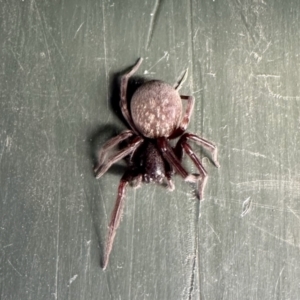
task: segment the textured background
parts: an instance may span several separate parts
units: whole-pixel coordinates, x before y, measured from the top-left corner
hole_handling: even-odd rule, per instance
[[[299,72],[300,68],[299,1],[244,0],[226,1],[213,0],[99,1],[71,1],[0,0],[0,93],[1,97],[0,108],[0,224],[0,299],[182,299],[300,299],[300,214],[299,157],[300,113]],[[195,95],[196,104],[189,130],[215,142],[219,148],[220,169],[215,169],[207,159],[203,161],[210,175],[204,201],[200,203],[194,198],[193,187],[176,177],[176,190],[172,193],[158,186],[146,185],[137,190],[129,190],[123,220],[119,229],[108,269],[104,273],[99,266],[110,213],[113,207],[122,168],[114,168],[97,182],[92,175],[92,154],[94,149],[125,128],[115,111],[118,102],[117,75],[133,65],[140,56],[145,58],[138,74],[150,78],[158,78],[173,84],[185,68],[189,66],[189,76],[181,93]],[[188,162],[187,167],[195,171]]]

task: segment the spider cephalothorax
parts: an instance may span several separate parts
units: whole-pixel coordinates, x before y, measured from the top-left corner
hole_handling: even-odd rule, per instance
[[[141,57],[131,71],[122,77],[121,84],[120,106],[123,115],[130,129],[123,132],[106,142],[99,152],[98,157],[98,162],[94,169],[96,178],[100,178],[113,164],[126,157],[128,167],[120,181],[116,203],[110,221],[103,262],[103,269],[107,267],[110,254],[117,229],[120,223],[124,203],[126,186],[130,184],[134,186],[140,186],[140,182],[166,184],[169,190],[174,190],[174,185],[171,178],[174,173],[178,173],[187,181],[197,183],[197,198],[202,199],[207,178],[207,174],[200,160],[195,154],[188,143],[189,139],[212,153],[212,162],[219,168],[217,157],[217,147],[210,142],[194,134],[185,132],[190,120],[194,105],[194,97],[180,95],[178,91],[186,77],[186,72],[180,81],[173,86],[161,81],[155,80],[149,81],[141,85],[134,93],[131,100],[130,110],[128,109],[127,96],[128,79],[137,71],[142,62]],[[200,174],[189,174],[181,164],[183,152],[193,161]],[[109,153],[123,141],[127,141],[126,146],[109,156]],[[179,138],[174,147],[170,145],[168,140]],[[186,108],[183,114],[182,100],[186,101]]]

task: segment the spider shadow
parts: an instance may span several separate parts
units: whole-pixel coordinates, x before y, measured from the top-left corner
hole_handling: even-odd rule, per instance
[[[97,155],[101,147],[107,141],[127,128],[130,128],[123,116],[119,103],[120,103],[120,97],[121,77],[133,68],[131,67],[119,72],[115,73],[111,76],[110,85],[110,107],[118,119],[121,120],[124,125],[123,129],[118,128],[118,126],[111,124],[112,125],[99,126],[88,133],[88,142],[89,156],[93,166],[95,166],[97,162]],[[99,204],[95,203],[98,200],[93,200],[94,203],[90,203],[90,209],[93,222],[98,241],[98,245],[100,249],[101,261],[100,263],[102,267],[102,260],[104,252],[104,244],[105,238],[103,238],[100,225],[102,222],[98,216],[103,216],[104,212]],[[127,104],[130,108],[130,101],[134,93],[146,80],[144,77],[133,76],[128,80],[127,93]],[[121,178],[126,169],[126,164],[121,162],[111,166],[107,172],[108,173],[116,175]],[[91,171],[93,173],[92,168]],[[117,196],[117,189],[116,194]]]

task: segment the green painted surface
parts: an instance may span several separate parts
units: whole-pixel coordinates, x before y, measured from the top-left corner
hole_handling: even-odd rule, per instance
[[[0,5],[0,169],[0,247],[0,299],[244,299],[299,299],[300,291],[300,226],[299,145],[300,113],[299,68],[300,62],[299,17],[300,7],[298,1],[168,1],[1,1]],[[118,232],[108,269],[104,273],[99,266],[109,218],[115,199],[122,168],[115,168],[98,181],[93,178],[91,151],[125,128],[114,111],[118,98],[115,90],[116,74],[133,65],[140,56],[145,58],[138,74],[174,83],[185,68],[189,66],[189,75],[181,93],[195,95],[196,105],[189,131],[199,134],[215,142],[219,148],[220,169],[215,169],[207,159],[203,161],[210,175],[204,201],[199,205],[193,194],[193,187],[176,177],[176,190],[171,193],[159,186],[145,185],[139,190],[129,190],[123,219]],[[250,202],[250,211],[245,210]],[[188,162],[187,167],[195,171]]]

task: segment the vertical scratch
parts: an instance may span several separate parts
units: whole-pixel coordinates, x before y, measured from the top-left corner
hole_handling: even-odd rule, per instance
[[[36,13],[37,13],[38,18],[40,23],[41,33],[42,33],[48,56],[49,64],[50,62],[50,67],[52,71],[54,81],[56,82],[55,72],[54,70],[51,53],[50,54],[50,49],[47,38],[46,33],[46,29],[44,28],[44,24],[43,19],[40,13],[39,9],[35,0],[33,0],[32,3],[34,4]],[[45,25],[47,28],[47,25],[45,21]]]
[[[284,265],[280,272],[275,286],[275,295],[276,293],[277,287],[279,283],[282,273],[285,268],[285,267]]]
[[[193,258],[193,262],[192,271],[191,278],[190,282],[189,295],[188,299],[191,300],[192,298],[192,294],[194,289],[195,277],[196,260],[196,253]]]
[[[197,271],[197,275],[199,294],[199,300],[201,299],[200,286],[201,286],[200,277],[200,266],[198,246],[198,242],[199,238],[198,233],[200,213],[200,201],[197,201],[196,204],[195,214],[196,214],[195,226],[194,249],[194,259],[191,272],[191,279],[190,284],[189,295],[188,299],[191,300],[192,298],[192,293],[194,292],[195,284],[195,274]],[[190,69],[191,70],[190,83],[192,91],[194,90],[193,73],[193,68],[194,62],[193,64],[194,56],[194,39],[191,33],[188,37],[189,40],[188,55],[192,62]],[[193,8],[192,1],[189,1],[189,31],[190,33],[194,32],[193,24],[192,20],[193,14]],[[196,36],[197,32],[194,34],[194,38]],[[203,106],[202,109],[203,111]],[[203,123],[202,126],[203,128]]]
[[[158,15],[159,10],[161,6],[161,0],[156,0],[154,6],[153,10],[151,14],[150,26],[149,27],[147,39],[146,44],[146,48],[148,51],[153,35],[154,28],[157,21]]]
[[[129,291],[129,295],[128,299],[133,299],[131,298],[132,288],[132,284],[133,272],[133,268],[134,244],[134,234],[131,235],[131,248],[130,265],[130,270],[129,272],[130,276]],[[136,211],[135,207],[136,203],[136,190],[134,190],[133,207],[133,211],[134,213]],[[135,232],[134,231],[135,225],[135,214],[133,213],[132,226],[132,233]]]
[[[104,54],[104,67],[105,71],[106,85],[106,90],[107,100],[106,98],[107,107],[108,109],[109,104],[109,100],[108,79],[108,75],[107,58],[107,51],[106,34],[106,30],[105,13],[105,1],[103,1],[102,4],[102,16],[103,24],[102,29],[103,27],[103,36]]]
[[[199,225],[200,209],[200,201],[197,201],[196,204],[195,214],[196,214],[195,226],[195,230],[194,247],[193,261],[190,279],[190,284],[189,289],[188,300],[191,300],[194,291],[195,285],[195,274],[197,271],[198,281],[198,285],[200,289],[200,276],[199,272],[200,270],[199,261],[198,254],[199,256],[198,249],[198,229]],[[199,295],[199,300],[200,298],[200,293]]]
[[[189,46],[187,52],[188,50],[188,57],[190,58],[191,62],[190,66],[189,67],[189,71],[191,75],[189,77],[189,83],[192,91],[194,91],[194,82],[193,78],[194,70],[194,56],[195,58],[194,51],[194,43],[195,41],[193,37],[192,38],[192,34],[195,30],[194,31],[193,20],[193,5],[191,0],[189,2],[189,30],[190,34],[188,36],[188,42]],[[204,120],[202,117],[201,132],[203,132]],[[201,114],[202,116],[203,114],[203,101],[202,103]],[[197,29],[196,32],[194,35],[194,37],[195,37],[197,33]]]
[[[59,186],[58,191],[59,195],[58,196],[57,215],[57,225],[56,242],[57,240],[56,249],[56,262],[55,281],[55,299],[58,299],[58,278],[59,260],[59,248],[60,230],[60,207],[61,201],[60,203],[61,197],[60,193],[61,187],[61,180],[59,180]]]
[[[194,55],[194,38],[191,37],[191,33],[189,36],[189,41],[190,47],[188,47],[188,53],[192,60],[192,63],[190,67],[191,73],[193,76],[193,69],[194,63],[193,65]],[[194,28],[192,20],[193,14],[193,8],[192,1],[189,1],[189,31],[190,33],[194,32]],[[193,91],[193,81],[191,78],[191,85]],[[196,32],[194,35],[194,37],[195,37],[197,33],[197,29]],[[192,76],[190,77],[193,78]]]
[[[250,212],[252,206],[252,202],[251,197],[249,197],[243,202],[242,206],[242,210],[241,217],[243,217]]]
[[[10,49],[13,55],[19,66],[22,71],[24,71],[24,69],[22,65],[17,57],[16,53],[13,51],[12,46],[11,49]]]

